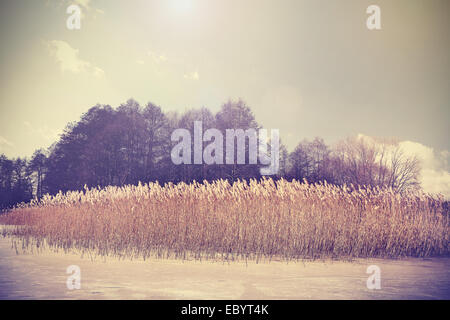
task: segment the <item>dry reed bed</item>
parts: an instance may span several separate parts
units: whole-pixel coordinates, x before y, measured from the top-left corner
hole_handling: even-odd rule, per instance
[[[230,260],[239,259],[256,259],[277,257],[282,259],[375,257],[432,256],[449,254],[449,219],[443,205],[443,199],[416,192],[397,194],[388,189],[358,189],[322,184],[313,184],[265,179],[260,182],[254,181],[239,181],[231,185],[226,181],[220,180],[212,183],[172,184],[161,186],[156,183],[135,186],[111,187],[59,194],[53,197],[47,196],[39,202],[33,202],[0,217],[0,224],[20,225],[26,227],[3,230],[3,236],[15,236],[22,240],[23,247],[48,245],[53,248],[68,250],[77,249],[103,255],[126,257],[147,257],[206,258]]]

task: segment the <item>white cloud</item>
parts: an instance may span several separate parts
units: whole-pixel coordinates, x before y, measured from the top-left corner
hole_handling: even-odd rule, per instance
[[[449,153],[448,151],[437,152],[431,148],[419,143],[411,141],[401,141],[400,145],[406,154],[415,155],[420,159],[422,165],[421,180],[421,184],[425,192],[434,193],[442,193],[446,198],[450,198],[450,175],[448,163]]]
[[[90,10],[90,2],[92,1],[88,0],[74,0],[73,2],[78,5],[82,7],[87,10]]]
[[[51,5],[52,5],[56,7],[65,6],[67,7],[71,5],[78,5],[81,11],[81,15],[82,19],[88,18],[89,17],[95,19],[99,16],[105,14],[105,11],[99,8],[95,8],[92,4],[92,0],[68,0],[64,1],[56,0],[47,0],[46,6]]]
[[[442,194],[445,198],[450,199],[450,175],[448,161],[450,155],[449,151],[445,150],[441,152],[437,152],[432,148],[416,142],[406,140],[397,142],[406,156],[416,156],[419,160],[421,164],[420,184],[425,192],[435,194]],[[377,143],[378,139],[361,134],[359,134],[357,139],[363,139],[370,143]]]
[[[148,60],[137,60],[136,62],[139,64],[143,64],[149,60],[150,65],[152,65],[154,69],[157,74],[171,74],[176,77],[180,77],[182,75],[183,78],[189,80],[199,80],[199,73],[196,67],[190,63],[186,61],[183,57],[175,55],[171,55],[169,56],[163,53],[159,53],[151,50],[147,52]],[[185,72],[188,70],[195,70],[193,71]]]
[[[23,124],[31,134],[40,136],[41,137],[47,141],[52,142],[58,140],[60,133],[60,132],[56,130],[51,128],[46,125],[42,127],[36,128],[28,121],[24,121]]]
[[[151,59],[153,63],[158,64],[166,62],[169,60],[167,56],[163,54],[159,54],[152,51],[148,51],[148,55]]]
[[[193,72],[192,72],[185,74],[184,73],[184,78],[186,79],[195,80],[199,80],[199,75],[197,71]]]
[[[104,76],[104,72],[101,68],[95,67],[94,67],[93,71],[93,75],[98,78],[102,78]]]
[[[6,148],[11,148],[15,145],[14,144],[5,138],[1,136],[0,137],[0,152],[3,152],[1,151],[8,149]]]
[[[68,71],[77,74],[86,73],[94,76],[100,78],[104,76],[104,71],[98,67],[94,66],[90,62],[83,60],[79,58],[79,50],[71,47],[67,42],[59,40],[54,40],[46,42],[50,55],[55,58],[63,72]]]

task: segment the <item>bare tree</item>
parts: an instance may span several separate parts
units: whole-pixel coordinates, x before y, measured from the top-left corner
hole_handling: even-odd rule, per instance
[[[355,185],[374,186],[386,186],[400,192],[410,188],[415,188],[419,186],[420,163],[416,156],[407,155],[401,147],[398,141],[390,139],[379,139],[359,136],[359,137],[348,138],[338,143],[333,151],[333,169],[335,180],[341,183],[351,183]]]

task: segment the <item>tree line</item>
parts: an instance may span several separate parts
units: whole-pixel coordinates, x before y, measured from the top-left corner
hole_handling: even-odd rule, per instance
[[[85,187],[134,184],[141,182],[157,181],[162,184],[222,179],[233,181],[241,179],[261,178],[258,164],[213,165],[199,164],[173,164],[170,157],[171,150],[175,143],[171,141],[171,133],[178,128],[184,128],[193,133],[194,121],[202,121],[203,129],[215,128],[223,132],[227,129],[261,129],[248,105],[242,100],[226,102],[215,115],[206,108],[192,109],[183,113],[165,112],[158,106],[150,102],[143,106],[131,99],[116,108],[106,105],[96,105],[83,114],[78,122],[69,123],[58,140],[46,150],[36,150],[30,159],[9,159],[4,155],[0,155],[0,209],[9,208],[20,202],[27,202],[34,198],[41,198],[45,193],[54,194],[71,190],[81,190]],[[341,141],[331,148],[319,137],[311,141],[303,140],[290,154],[282,143],[280,147],[280,169],[273,179],[305,180],[312,183],[324,181],[337,185],[348,184],[368,186],[388,186],[398,191],[419,187],[418,179],[420,170],[418,158],[405,155],[395,140],[351,137]]]

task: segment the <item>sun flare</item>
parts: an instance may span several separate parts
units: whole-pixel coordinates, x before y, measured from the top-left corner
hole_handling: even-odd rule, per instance
[[[193,0],[172,0],[171,2],[171,6],[175,12],[182,14],[184,14],[192,10],[193,6]]]

